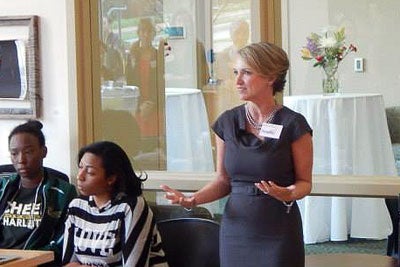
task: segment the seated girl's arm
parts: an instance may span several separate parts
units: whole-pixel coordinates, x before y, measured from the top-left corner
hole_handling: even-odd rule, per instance
[[[166,260],[165,254],[162,248],[162,242],[160,234],[156,226],[154,226],[152,244],[150,249],[149,262],[149,266],[154,267],[168,267]]]
[[[63,245],[62,262],[63,266],[73,267],[77,266],[81,266],[76,257],[74,251],[75,251],[74,232],[73,224],[71,215],[68,215],[65,222],[64,234]]]
[[[74,185],[70,185],[64,189],[63,195],[60,192],[58,202],[62,204],[60,212],[62,213],[58,220],[58,225],[53,229],[53,238],[51,242],[47,245],[43,247],[37,249],[44,250],[52,250],[55,255],[55,263],[60,265],[62,255],[63,245],[63,239],[65,235],[65,223],[67,216],[67,212],[69,203],[77,196],[77,193]],[[47,212],[50,213],[50,211]]]
[[[155,223],[152,212],[146,203],[143,197],[137,197],[137,201],[135,205],[131,205],[131,210],[126,211],[124,222],[125,226],[125,233],[123,239],[122,249],[123,257],[123,266],[128,267],[135,266],[139,267],[144,266],[148,266],[150,259],[151,251],[154,240],[153,241],[154,235]],[[154,265],[158,267],[162,265]],[[159,255],[163,255],[163,253]]]

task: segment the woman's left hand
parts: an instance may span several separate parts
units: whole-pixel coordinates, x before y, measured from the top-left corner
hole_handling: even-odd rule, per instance
[[[262,180],[258,183],[255,183],[255,186],[265,194],[268,194],[273,197],[281,201],[286,201],[286,202],[295,200],[292,197],[292,192],[295,186],[291,185],[287,187],[278,186],[278,185],[271,181],[266,181]]]
[[[165,197],[166,199],[170,200],[172,204],[178,204],[184,207],[189,209],[194,207],[196,204],[194,196],[188,197],[187,197],[181,192],[177,190],[173,189],[166,185],[161,185],[160,187],[166,192]]]

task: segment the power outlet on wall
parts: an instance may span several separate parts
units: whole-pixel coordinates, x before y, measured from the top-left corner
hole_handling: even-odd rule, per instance
[[[364,72],[364,59],[362,58],[355,58],[354,61],[354,71],[357,72]]]

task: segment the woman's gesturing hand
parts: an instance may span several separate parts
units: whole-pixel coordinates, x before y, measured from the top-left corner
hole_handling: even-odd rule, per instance
[[[265,194],[268,194],[277,199],[281,201],[292,201],[294,200],[292,196],[295,185],[291,185],[286,187],[278,186],[278,185],[271,181],[267,181],[261,180],[260,182],[256,183],[255,182],[255,186]]]
[[[165,197],[166,199],[170,200],[172,204],[178,204],[186,208],[191,208],[195,206],[196,205],[194,196],[188,197],[187,197],[181,192],[177,190],[173,189],[166,185],[161,185],[160,187],[166,192]]]

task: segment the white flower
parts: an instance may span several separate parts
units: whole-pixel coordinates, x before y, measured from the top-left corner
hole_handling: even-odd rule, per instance
[[[333,37],[322,37],[320,40],[320,47],[323,48],[332,48],[338,45],[337,40]]]

